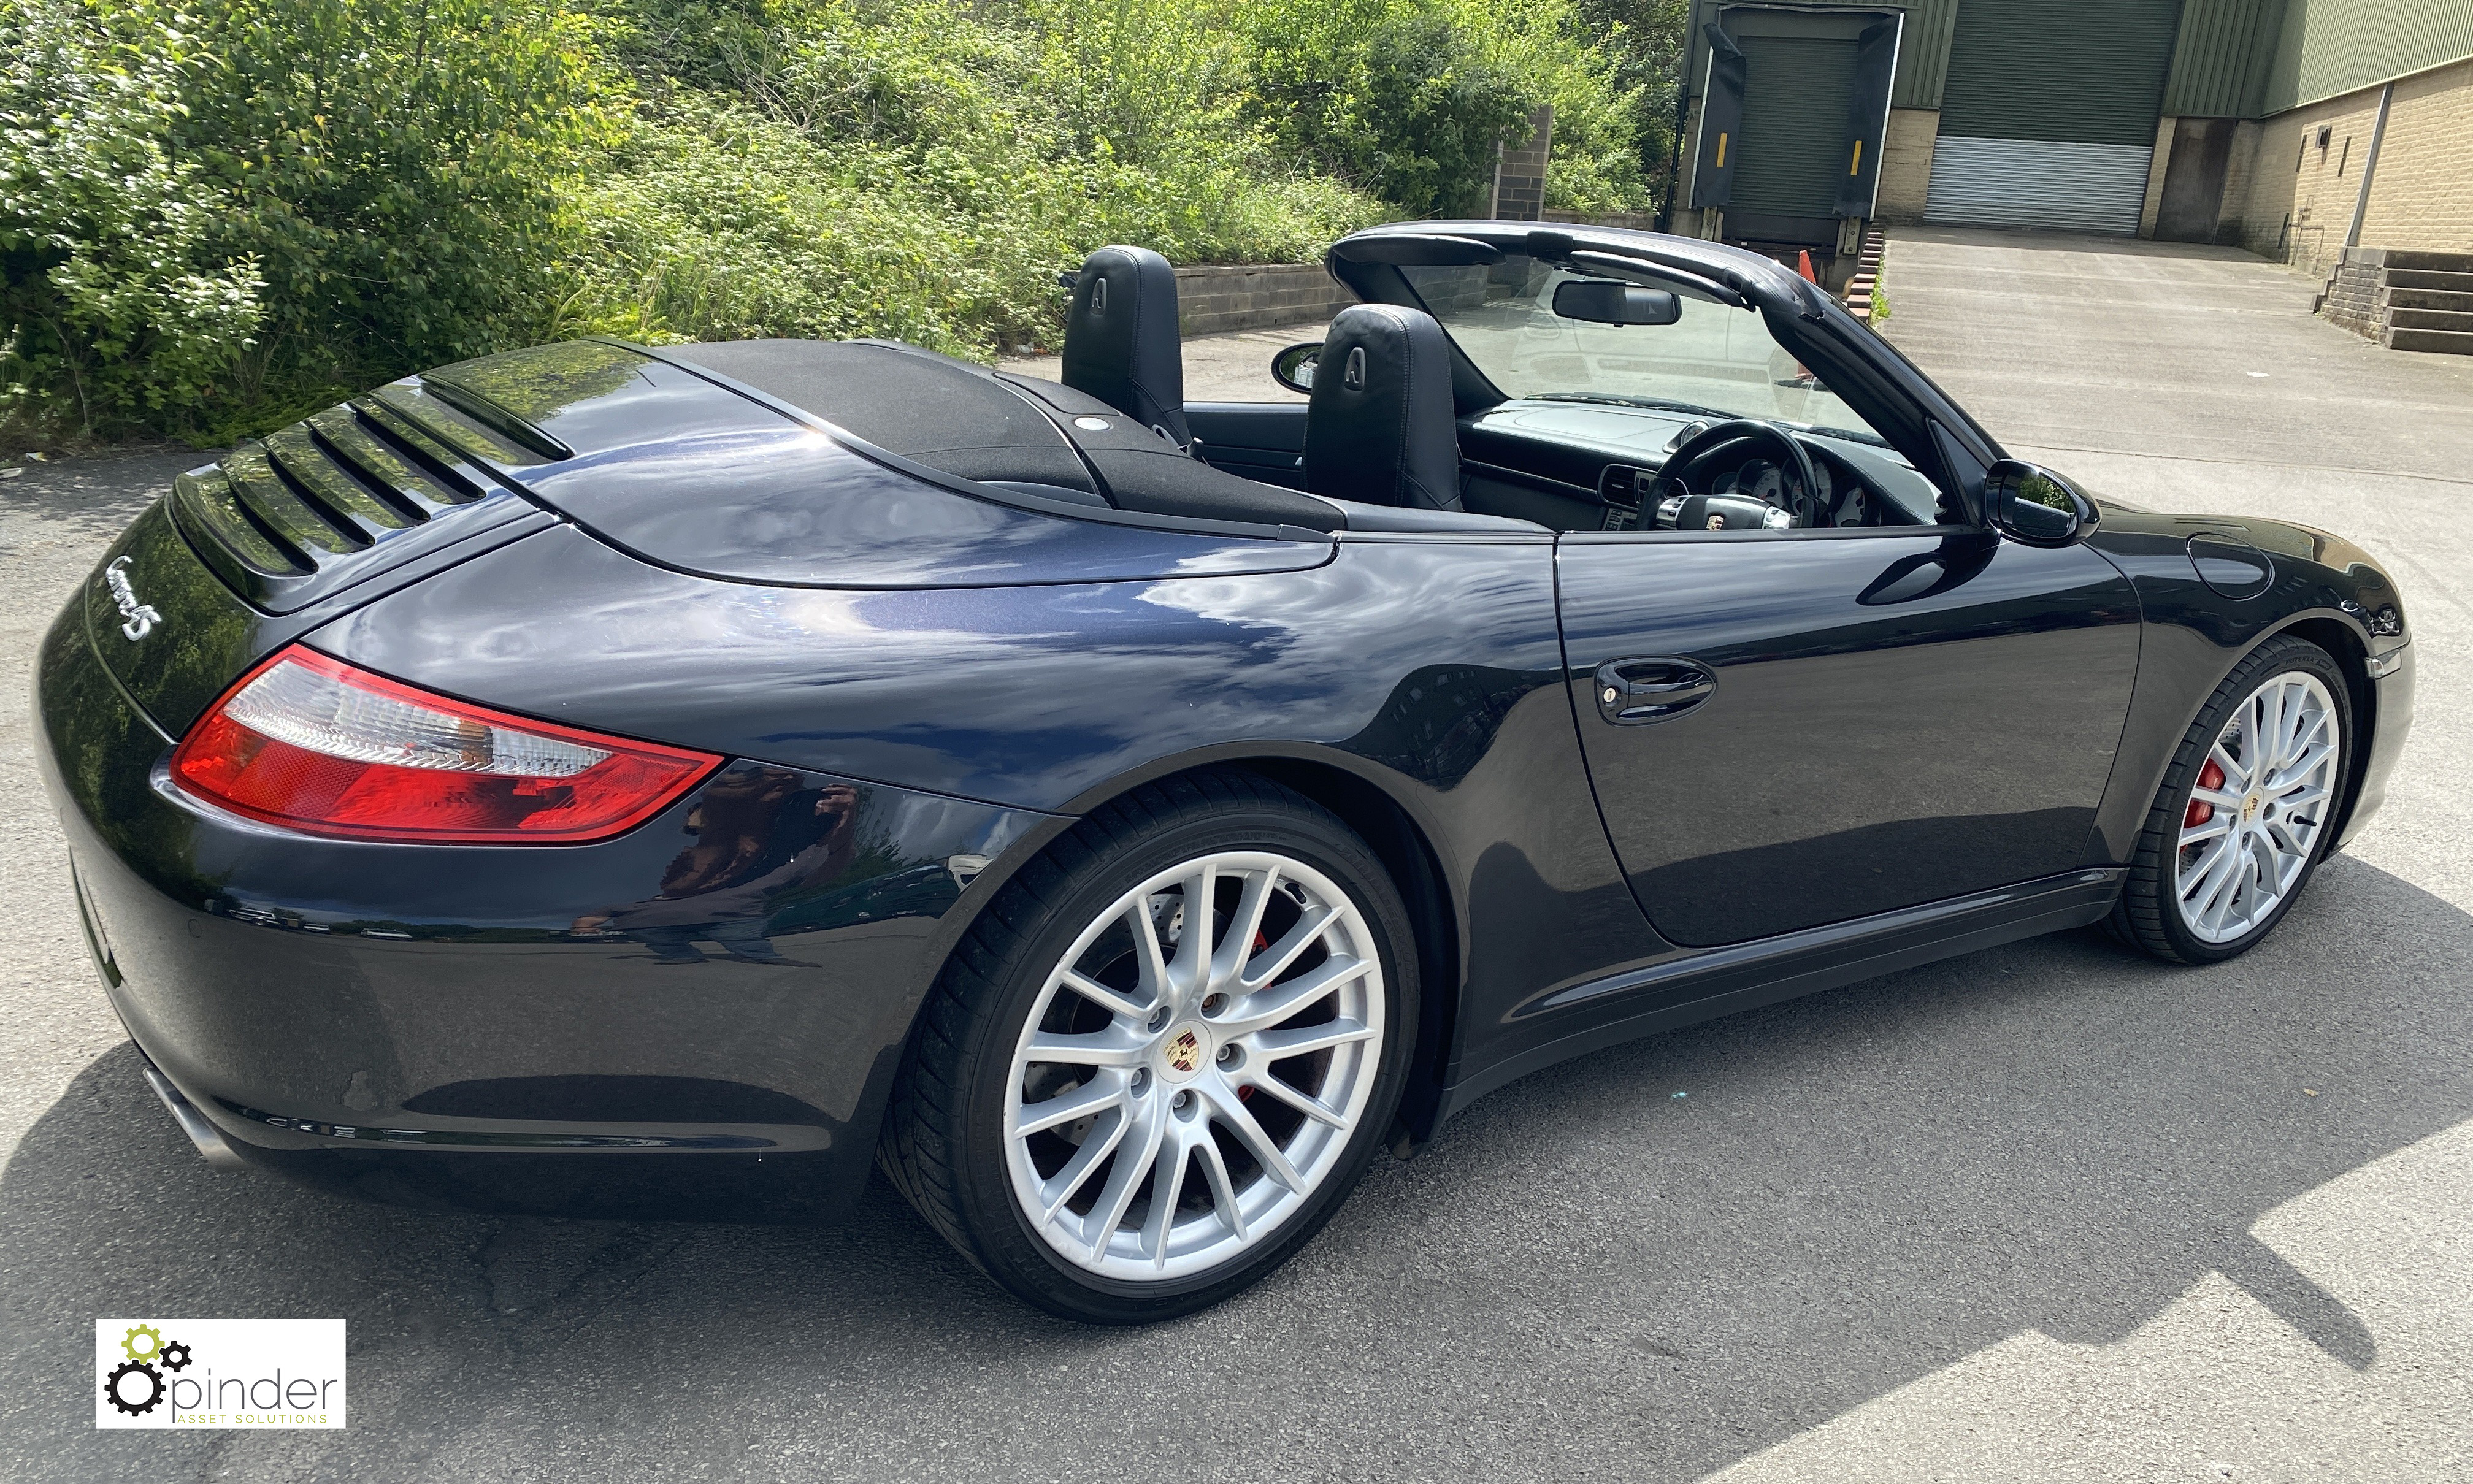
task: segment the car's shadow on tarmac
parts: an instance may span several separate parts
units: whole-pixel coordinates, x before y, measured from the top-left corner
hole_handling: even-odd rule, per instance
[[[32,1131],[0,1178],[0,1452],[12,1477],[98,1477],[133,1467],[304,1477],[753,1476],[1430,1475],[1468,1467],[1497,1474],[1693,1478],[2026,1328],[2079,1343],[2117,1340],[2218,1269],[2349,1367],[2375,1363],[2378,1337],[2247,1232],[2260,1214],[2367,1161],[2473,1116],[2473,1017],[2461,989],[2473,918],[2387,873],[2340,857],[2267,948],[2210,970],[2153,966],[2087,932],[2019,945],[1614,1049],[1521,1083],[1470,1111],[1417,1162],[1381,1161],[1329,1231],[1280,1276],[1218,1311],[1145,1331],[1089,1330],[1029,1313],[973,1273],[878,1183],[841,1231],[457,1217],[353,1204],[259,1176],[210,1173],[146,1089],[127,1045],[95,1061]],[[350,1320],[349,1431],[133,1438],[90,1428],[96,1317],[346,1316]]]

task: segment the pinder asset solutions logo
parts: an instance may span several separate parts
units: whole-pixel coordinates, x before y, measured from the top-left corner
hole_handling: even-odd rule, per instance
[[[109,1428],[222,1427],[273,1428],[343,1428],[346,1424],[346,1344],[344,1320],[169,1320],[98,1319],[96,1426]]]

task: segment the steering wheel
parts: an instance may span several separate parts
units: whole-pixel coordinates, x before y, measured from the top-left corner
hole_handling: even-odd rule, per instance
[[[1780,422],[1757,419],[1736,419],[1709,425],[1669,453],[1643,504],[1658,528],[1696,530],[1774,529],[1822,525],[1818,477],[1808,450],[1791,430]],[[1765,443],[1782,451],[1781,474],[1788,487],[1775,501],[1745,493],[1719,494],[1693,489],[1706,467],[1721,454],[1748,443]]]

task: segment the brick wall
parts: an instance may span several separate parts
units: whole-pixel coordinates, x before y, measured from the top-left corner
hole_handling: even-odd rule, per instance
[[[1524,141],[1506,143],[1501,152],[1496,173],[1491,213],[1497,220],[1538,221],[1543,208],[1548,163],[1550,153],[1552,106],[1544,104],[1530,113],[1528,137]]]
[[[1876,220],[1892,224],[1910,224],[1922,221],[1928,194],[1931,165],[1940,117],[1938,110],[1893,108],[1888,115],[1876,201]]]
[[[1588,214],[1549,208],[1541,213],[1539,220],[1549,223],[1621,227],[1645,230],[1654,230],[1655,215],[1650,213],[1621,213]]]
[[[2376,116],[2380,89],[2373,87],[2300,108],[2242,128],[2228,175],[2221,238],[2321,276],[2333,271],[2348,230]],[[2473,251],[2473,60],[2400,80],[2395,90],[2362,234],[2363,246]],[[2323,151],[2316,142],[2322,124],[2331,135]]]
[[[2473,251],[2473,59],[2397,82],[2364,226],[2364,247]]]
[[[1356,299],[1318,263],[1185,267],[1176,269],[1181,330],[1188,336],[1313,322],[1328,319]]]

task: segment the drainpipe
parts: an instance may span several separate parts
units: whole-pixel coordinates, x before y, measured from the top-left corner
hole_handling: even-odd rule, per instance
[[[2358,247],[2390,105],[2393,85],[2391,82],[2384,85],[2365,163],[2365,168],[2343,246],[2348,256],[2351,249]]]

